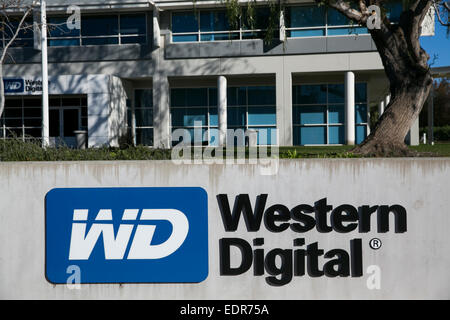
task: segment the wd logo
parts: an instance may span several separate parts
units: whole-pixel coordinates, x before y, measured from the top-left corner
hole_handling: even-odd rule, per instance
[[[20,93],[24,92],[24,80],[22,79],[4,79],[4,89],[5,93]]]
[[[105,253],[105,259],[110,260],[123,259],[132,233],[135,227],[133,224],[120,224],[117,234],[115,236],[112,222],[112,210],[108,209],[101,209],[95,219],[97,223],[111,221],[109,224],[94,223],[87,234],[86,231],[87,223],[73,223],[70,247],[69,260],[88,260],[91,253],[101,234],[102,235]],[[173,230],[168,240],[162,244],[156,245],[151,245],[152,240],[156,227],[155,225],[138,225],[128,254],[127,259],[159,259],[167,257],[177,250],[183,243],[188,235],[189,223],[185,215],[180,211],[172,209],[143,209],[141,216],[140,221],[165,220],[170,222]],[[122,218],[122,222],[129,222],[137,219],[139,210],[133,209],[125,209]],[[88,210],[74,210],[74,221],[87,221]]]
[[[207,194],[202,188],[103,188],[85,189],[53,189],[46,195],[46,278],[53,283],[67,283],[67,267],[75,265],[81,269],[81,283],[149,283],[156,282],[187,283],[204,281],[208,274],[208,245]]]

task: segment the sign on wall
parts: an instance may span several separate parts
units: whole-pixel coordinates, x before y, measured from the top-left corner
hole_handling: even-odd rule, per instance
[[[12,95],[16,94],[21,95],[42,95],[42,80],[37,78],[3,78],[4,84],[4,91],[6,95]]]
[[[67,269],[82,270],[83,276],[79,283],[195,283],[203,281],[208,276],[208,239],[207,196],[205,191],[200,188],[88,188],[84,189],[53,189],[46,195],[46,276],[48,281],[57,284],[65,284],[67,280]]]

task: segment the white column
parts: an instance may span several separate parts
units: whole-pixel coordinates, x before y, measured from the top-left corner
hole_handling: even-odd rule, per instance
[[[161,36],[159,20],[159,11],[155,6],[153,9],[153,20],[152,18],[153,26],[153,45],[156,49],[157,48],[161,47]]]
[[[428,98],[428,144],[434,145],[434,87],[433,87]]]
[[[42,67],[42,146],[45,147],[49,146],[49,108],[48,85],[48,69],[47,46],[47,33],[46,10],[46,4],[45,0],[41,0],[41,33]]]
[[[279,38],[281,42],[287,41],[286,40],[286,35],[285,18],[284,9],[282,10],[280,10],[279,28]]]
[[[227,128],[227,79],[223,76],[219,76],[217,84],[218,90],[218,114],[219,136],[219,146],[226,146]]]
[[[386,96],[385,99],[385,108],[387,108],[389,104],[391,99],[391,95],[390,94]]]
[[[292,76],[290,72],[283,70],[286,68],[282,67],[276,74],[276,115],[277,137],[277,144],[280,146],[292,146],[293,142],[292,135],[293,135],[292,114]]]
[[[417,146],[420,144],[420,140],[419,135],[420,135],[419,122],[419,118],[417,118],[414,122],[409,132],[409,145],[413,146]]]
[[[164,148],[166,149],[171,148],[171,144],[170,117],[170,106],[169,101],[170,91],[169,80],[167,76],[158,71],[153,76],[153,95],[154,117],[154,146],[158,148]]]
[[[345,111],[346,119],[346,145],[355,145],[355,77],[354,73],[349,71],[345,75],[345,103],[346,113]]]
[[[383,113],[384,113],[385,107],[385,102],[384,100],[380,102],[379,101],[378,108],[378,112],[380,118]]]

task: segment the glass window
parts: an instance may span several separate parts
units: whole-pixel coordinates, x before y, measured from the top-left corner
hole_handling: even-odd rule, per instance
[[[152,106],[153,104],[152,97],[152,90],[135,90],[135,115],[136,127],[149,127],[153,126],[153,110]]]
[[[229,20],[225,10],[203,10],[184,12],[172,12],[172,42],[179,42],[214,41],[248,39],[261,38],[265,38],[265,31],[269,20],[273,18],[268,7],[260,8],[255,8],[256,12],[250,23],[247,17],[247,8],[244,8],[242,17],[236,26],[230,26]],[[279,34],[278,29],[274,34],[274,38],[278,38]],[[275,24],[278,24],[278,14],[276,18]]]
[[[296,110],[298,114],[299,115],[294,118],[298,121],[298,117],[299,118],[299,122],[298,123],[302,125],[309,124],[322,124],[326,123],[326,106],[302,106],[300,107],[296,107]]]
[[[42,109],[40,108],[25,108],[24,111],[24,117],[36,117],[40,118],[42,115]]]
[[[109,37],[105,38],[83,38],[82,41],[82,45],[102,45],[119,44],[119,38],[117,37]]]
[[[120,17],[120,31],[121,35],[140,34],[146,34],[146,18],[145,14],[121,14]]]
[[[171,89],[171,106],[174,107],[182,107],[186,105],[186,89],[181,89],[175,88],[177,89]]]
[[[140,44],[148,42],[146,36],[126,36],[122,35],[121,38],[121,44],[131,44],[135,43]]]
[[[10,108],[6,107],[4,110],[4,117],[9,118],[21,118],[22,116],[22,108]]]
[[[218,109],[216,108],[210,108],[209,111],[210,116],[209,120],[210,122],[210,126],[218,126]]]
[[[327,102],[327,89],[326,85],[301,85],[294,88],[293,97],[294,99],[293,104],[322,104]]]
[[[350,23],[349,19],[339,12],[334,9],[330,8],[327,11],[327,24],[330,26],[336,26],[345,25],[349,25]]]
[[[231,29],[228,23],[228,19],[225,11],[200,11],[200,31],[204,32],[219,31],[227,31]]]
[[[151,128],[153,125],[153,100],[152,89],[136,89],[134,96],[134,109],[135,129],[136,145],[142,145],[153,146],[153,128]],[[128,118],[129,126],[131,126],[132,116],[132,112],[130,103],[128,101],[127,105],[128,109]]]
[[[344,84],[329,84],[327,85],[302,85],[293,87],[293,121],[294,145],[315,144],[345,144],[345,88]],[[355,120],[358,127],[356,128],[357,140],[361,141],[365,139],[367,132],[367,103],[357,103],[355,106]],[[367,100],[367,87],[366,83],[356,83],[355,100]],[[325,101],[324,105],[312,105],[307,103],[317,103],[317,101]],[[312,92],[317,94],[304,94]]]
[[[362,123],[367,123],[367,113],[368,113],[366,104],[357,104],[355,108],[355,120],[357,124]]]
[[[271,20],[271,11],[269,7],[258,7],[260,8],[255,8],[255,13],[253,19],[253,24],[252,26],[250,22],[247,13],[248,12],[247,8],[244,8],[242,16],[241,26],[243,30],[247,30],[258,29],[263,30],[267,28],[268,22],[270,18]]]
[[[119,34],[118,25],[119,23],[117,15],[111,15],[106,16],[92,16],[82,17],[81,21],[81,25],[82,45],[97,45],[118,44],[119,40],[118,36]]]
[[[151,146],[154,144],[153,139],[153,128],[136,128],[136,144],[138,145]]]
[[[173,35],[172,37],[172,41],[175,42],[193,42],[198,41],[198,36],[197,34],[193,34],[191,35]]]
[[[153,108],[153,99],[152,90],[150,89],[137,89],[139,90],[135,90],[135,107],[138,108]]]
[[[49,39],[48,41],[48,45],[51,46],[79,46],[80,44],[80,39]]]
[[[42,130],[39,128],[35,129],[31,129],[27,128],[26,130],[25,128],[25,135],[29,137],[38,138],[40,138],[42,135]]]
[[[103,16],[88,16],[82,17],[81,22],[81,32],[82,36],[111,36],[118,35],[119,31],[118,26],[119,21],[117,15],[107,15]]]
[[[325,28],[321,29],[317,29],[297,30],[288,30],[287,32],[287,36],[290,37],[308,37],[321,36],[325,36]]]
[[[204,88],[195,88],[193,89],[189,89],[189,90],[186,95],[186,106],[207,106],[208,104],[208,89]]]
[[[217,98],[218,100],[217,93],[217,89],[215,88],[209,88],[208,93],[209,102],[209,106],[217,106]]]
[[[227,120],[228,128],[236,130],[240,129],[244,131],[248,128],[261,129],[262,131],[259,135],[260,141],[265,141],[264,135],[268,134],[269,144],[276,143],[276,138],[272,138],[272,132],[275,136],[276,123],[275,86],[253,86],[251,87],[227,87],[228,94],[227,99],[228,104],[227,113]],[[217,94],[217,88],[175,88],[171,90],[171,109],[172,129],[183,128],[190,130],[195,126],[200,125],[204,131],[208,130],[209,137],[203,137],[203,143],[213,145],[217,145],[218,141],[216,136],[218,123]],[[252,105],[246,101],[252,101]]]
[[[345,142],[345,127],[343,126],[330,126],[328,130],[329,134],[328,138],[329,140],[328,144],[344,144]]]
[[[219,133],[218,129],[214,128],[210,128],[209,131],[209,145],[212,146],[218,146],[219,144]]]
[[[345,121],[345,109],[344,105],[329,105],[328,108],[328,122],[332,124],[343,124]]]
[[[187,134],[186,139],[190,139],[190,143],[199,143],[204,144],[213,143],[217,143],[213,137],[208,138],[207,130],[213,126],[217,126],[218,122],[217,109],[217,88],[173,88],[171,91],[171,108],[170,106],[172,131],[178,129],[185,129]],[[175,145],[184,139],[180,139],[180,141],[172,141],[172,145]],[[202,129],[200,130],[194,130],[194,127]],[[199,137],[194,137],[195,133]],[[205,135],[200,137],[200,134]]]
[[[91,45],[127,44],[136,43],[146,43],[147,23],[146,14],[129,14],[99,15],[95,16],[89,15],[81,17],[81,30],[77,29],[71,29],[67,28],[67,17],[49,17],[49,33],[50,33],[48,42],[49,46],[68,46]],[[120,31],[119,28],[119,18],[120,20]]]
[[[197,32],[199,27],[197,18],[194,12],[175,12],[173,13],[172,14],[172,32],[175,33],[182,33]]]
[[[298,6],[294,7],[290,7],[288,11],[288,22],[287,26],[291,28],[304,27],[308,27],[325,26],[325,14],[324,7],[312,6]]]
[[[139,127],[143,127],[152,126],[153,124],[153,109],[151,108],[136,108],[135,111],[136,126]]]
[[[294,127],[294,145],[315,145],[326,144],[326,127],[319,126],[317,127]]]
[[[49,36],[52,37],[79,37],[80,33],[80,29],[69,29],[67,26],[67,18],[65,17],[49,17],[48,20],[49,28],[48,26],[49,32]]]
[[[172,126],[189,127],[197,126],[201,125],[202,126],[206,126],[207,124],[208,112],[208,108],[174,108],[172,111]]]
[[[251,125],[276,125],[276,108],[274,107],[268,106],[270,107],[249,107],[248,110],[248,124]]]
[[[400,17],[403,11],[403,6],[402,1],[388,1],[390,2],[386,2],[383,4],[386,10],[386,15],[390,22],[397,23],[400,21]]]
[[[232,107],[228,106],[227,111],[227,118],[228,126],[232,127],[239,126],[245,126],[246,114],[246,108],[244,107]]]
[[[257,86],[253,87],[248,87],[248,105],[275,105],[276,103],[276,98],[275,87],[273,86]]]
[[[367,101],[367,84],[365,83],[356,83],[355,88],[355,102],[358,103],[366,103]]]
[[[247,91],[245,87],[229,87],[227,90],[227,102],[228,106],[237,106],[241,105],[242,106],[247,104]]]
[[[250,127],[247,129],[252,129],[257,131],[257,144],[260,145],[276,145],[277,143],[276,128],[274,127]]]
[[[342,35],[361,34],[368,34],[368,31],[366,27],[359,27],[356,25],[351,27],[345,28],[329,28],[328,30],[328,34],[329,36]]]
[[[15,41],[11,46],[14,47],[33,47],[33,37],[34,37],[32,25],[34,24],[32,18],[27,18],[22,25],[21,29],[20,29]],[[0,22],[3,26],[0,31],[0,38],[6,42],[1,41],[1,46],[4,47],[7,40],[12,38],[16,31],[19,26],[20,21],[22,17],[9,17],[9,21],[2,19]]]
[[[357,125],[356,128],[356,144],[358,144],[362,143],[365,139],[367,135],[367,126],[365,125]]]
[[[345,88],[344,84],[329,84],[328,87],[328,102],[331,103],[345,103]]]

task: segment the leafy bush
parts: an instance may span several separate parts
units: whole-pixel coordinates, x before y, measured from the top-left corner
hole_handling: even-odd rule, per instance
[[[450,141],[450,125],[445,125],[447,126],[435,127],[434,128],[434,140],[437,141]],[[421,128],[420,133],[420,134],[422,137],[424,132],[425,133],[428,135],[428,127],[423,127],[425,128]]]
[[[170,159],[171,154],[170,150],[156,149],[150,148],[143,146],[126,146],[119,148],[101,147],[103,148],[73,149],[66,146],[62,146],[57,148],[42,148],[40,140],[28,140],[24,142],[20,139],[7,139],[5,140],[0,140],[0,161],[79,161],[102,160],[165,160]]]

